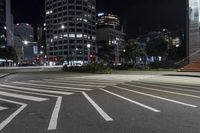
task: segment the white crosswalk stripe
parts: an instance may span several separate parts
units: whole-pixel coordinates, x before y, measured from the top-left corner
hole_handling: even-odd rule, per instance
[[[0,84],[0,87],[4,87],[16,89],[21,90],[29,91],[40,92],[54,94],[67,95],[71,95],[75,93],[70,92],[58,91],[44,90],[40,89],[36,89],[24,87],[14,86],[12,85]]]
[[[10,93],[2,91],[0,91],[0,95],[6,96],[9,97],[17,98],[22,99],[33,101],[40,102],[48,100],[47,98],[43,98],[32,96],[18,94],[14,93]]]
[[[175,104],[180,104],[186,106],[193,107],[194,108],[198,107],[198,106],[191,104],[184,103],[179,101],[166,98],[155,95],[150,94],[137,91],[136,91],[122,87],[117,86],[113,86],[113,87],[123,90],[135,93],[142,95],[145,95],[146,96],[155,98],[163,100],[170,102],[177,103]]]
[[[7,118],[2,122],[0,124],[0,131],[4,129],[17,115],[27,107],[27,104],[19,102],[9,100],[0,98],[0,101],[2,101],[14,104],[20,105],[22,106],[18,109]]]
[[[7,107],[0,106],[0,111],[8,109]]]
[[[52,87],[50,88],[54,87],[52,88],[66,89],[74,90],[85,91],[90,91],[93,89],[79,88],[73,87],[59,86],[50,85],[42,84],[26,83],[22,82],[14,82],[12,83],[19,84],[30,85],[44,87]]]
[[[77,82],[71,83],[66,83],[53,80],[45,80],[45,83],[57,85],[66,85],[75,86],[88,87],[94,87],[103,88],[107,86],[93,85],[88,85],[87,83],[83,84],[85,83],[77,84]],[[44,81],[35,81],[31,80],[30,82],[37,83],[44,83]]]
[[[75,80],[67,79],[57,79],[53,81],[56,82],[58,81],[59,82],[63,81],[61,82],[70,83],[75,83],[82,84],[80,83],[84,84],[85,82],[85,84],[96,85],[101,85],[110,86],[115,85],[119,83],[124,83],[122,82],[99,82],[97,79],[96,81],[92,80],[93,81],[88,80],[84,81],[85,80],[77,80],[73,79]],[[44,80],[48,80],[50,79],[46,79]]]

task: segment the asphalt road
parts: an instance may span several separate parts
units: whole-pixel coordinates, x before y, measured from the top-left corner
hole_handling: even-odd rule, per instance
[[[88,74],[84,75],[74,74],[52,73],[33,73],[16,73],[3,78],[0,81],[0,133],[200,133],[200,124],[199,120],[200,112],[200,87],[196,85],[186,85],[167,83],[158,83],[146,81],[143,80],[142,76],[136,80],[120,80],[120,76],[115,80],[111,78],[97,79]]]

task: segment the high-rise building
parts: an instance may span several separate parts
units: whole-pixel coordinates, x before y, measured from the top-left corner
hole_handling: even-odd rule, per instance
[[[97,16],[97,26],[99,27],[103,27],[107,26],[112,27],[119,30],[120,28],[120,22],[118,16],[114,14],[108,14],[102,13],[98,13]]]
[[[17,23],[19,24],[15,24],[14,30],[15,36],[15,48],[19,59],[17,60],[21,62],[19,63],[24,63],[31,64],[33,63],[35,59],[35,55],[36,55],[38,51],[37,50],[36,44],[32,41],[34,41],[34,35],[33,28],[30,24],[26,23]],[[23,53],[23,57],[22,55]],[[21,60],[23,61],[20,61]]]
[[[56,61],[64,57],[70,58],[71,60],[82,61],[88,61],[89,57],[88,56],[88,52],[91,54],[95,54],[96,50],[96,0],[45,0],[46,18],[46,34],[47,54],[50,61]]]
[[[46,44],[45,40],[46,42],[45,38],[45,34],[46,24],[45,24],[42,26],[37,27],[37,40],[38,48],[37,63],[40,64],[44,64],[46,61],[46,57],[45,59],[46,55]]]
[[[6,2],[6,36],[7,40],[6,38],[7,42],[7,46],[15,47],[14,46],[14,24],[13,15],[11,13],[11,0],[5,0]]]
[[[33,28],[30,24],[26,23],[17,23],[16,25],[15,23],[14,30],[15,36],[20,36],[21,37],[23,41],[28,41],[33,42],[34,38],[34,32]]]
[[[190,62],[191,62],[196,59],[199,58],[200,58],[200,0],[189,0],[187,1],[188,3],[188,18],[187,33],[189,33],[188,36],[188,51]]]
[[[105,54],[109,54],[109,55],[111,58],[113,54],[114,55],[112,59],[106,59],[106,61],[113,60],[111,61],[117,65],[120,61],[120,50],[125,41],[125,33],[123,33],[123,29],[120,29],[120,22],[118,16],[113,14],[108,14],[100,13],[96,15],[98,16],[97,23],[97,42],[99,54],[103,55],[102,54],[103,51],[104,53],[105,49],[109,49],[110,46],[112,50],[107,53]],[[108,52],[108,50],[106,51]]]
[[[0,47],[5,47],[6,45],[9,46],[14,46],[14,35],[13,31],[14,33],[13,21],[13,17],[11,13],[11,4],[10,0],[0,0]]]
[[[0,0],[0,47],[5,47],[6,43],[5,39],[6,37],[6,19],[5,15],[6,17],[5,12],[5,0]]]

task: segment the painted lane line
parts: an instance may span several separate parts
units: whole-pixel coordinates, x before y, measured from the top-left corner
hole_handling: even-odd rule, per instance
[[[31,91],[40,92],[47,93],[56,94],[67,95],[71,95],[75,93],[68,92],[58,91],[54,91],[46,90],[36,89],[24,87],[12,86],[13,85],[0,84],[0,87],[12,88],[15,89],[24,90]]]
[[[185,88],[189,89],[187,88],[192,89],[199,89],[199,88],[197,85],[196,87],[194,86],[182,85],[174,84],[170,84],[162,83],[162,85],[158,83],[153,83],[160,86],[165,85],[167,86],[165,87],[174,87]],[[141,83],[145,84],[146,83],[140,82]],[[148,81],[147,83],[149,84]],[[150,84],[152,84],[151,82]],[[200,93],[200,90],[199,91]]]
[[[195,90],[191,90],[178,88],[166,86],[162,86],[165,84],[161,85],[157,85],[149,83],[146,83],[140,82],[140,84],[145,85],[147,85],[155,87],[160,87],[172,90],[177,90],[189,92],[200,93],[200,91]]]
[[[94,87],[103,88],[107,86],[90,85],[82,84],[77,84],[77,81],[76,84],[68,83],[63,83],[59,82],[55,81],[57,82],[50,80],[38,81],[34,81],[32,80],[29,82],[39,83],[46,83],[50,84],[63,85],[70,85],[75,86],[88,87]],[[44,82],[44,81],[45,81],[46,82]]]
[[[8,109],[7,107],[0,106],[0,111]]]
[[[53,111],[50,121],[48,128],[48,130],[55,130],[57,127],[58,116],[60,111],[62,101],[62,97],[58,97]]]
[[[175,103],[182,105],[191,107],[195,108],[198,107],[198,106],[190,104],[185,103],[178,101],[166,98],[154,95],[153,95],[146,93],[141,92],[132,90],[122,87],[116,86],[112,86],[112,87],[123,90],[135,93],[142,95],[148,96],[151,97],[163,100]]]
[[[5,99],[0,98],[0,102],[1,101],[7,102],[19,105],[20,105],[22,106],[18,109],[12,114],[1,123],[0,124],[0,131],[4,129],[15,117],[27,107],[27,104],[13,101]]]
[[[125,83],[121,85],[124,85],[132,87],[141,88],[143,89],[157,91],[167,93],[179,95],[185,96],[189,97],[196,98],[200,99],[200,96],[193,95],[182,93],[170,91],[165,90],[155,89],[147,87],[135,85]]]
[[[10,89],[0,88],[0,90],[7,90],[20,93],[29,94],[44,96],[57,98],[55,106],[52,114],[48,128],[48,130],[56,130],[57,126],[58,116],[59,116],[60,108],[61,108],[62,96],[52,95],[39,93],[31,92],[16,90]]]
[[[104,89],[99,89],[101,90],[115,96],[127,101],[128,101],[135,104],[147,109],[157,113],[161,112],[159,111],[161,110],[158,110],[149,106],[143,104],[136,101],[130,99],[122,96],[118,94],[114,93]]]
[[[92,89],[81,88],[69,87],[60,86],[46,85],[39,84],[29,83],[17,82],[13,82],[13,83],[26,85],[30,85],[44,87],[56,88],[65,89],[76,90],[85,91],[91,91]]]
[[[58,79],[58,81],[61,81],[71,83],[83,83],[84,85],[84,83],[92,85],[105,85],[109,86],[116,85],[116,83],[101,83],[93,81],[82,81],[74,80],[70,80]],[[93,82],[94,82],[94,83],[93,84]]]
[[[47,98],[43,98],[32,96],[18,94],[12,93],[1,91],[0,90],[0,95],[4,96],[11,97],[19,99],[30,100],[31,101],[40,102],[50,100]]]
[[[105,113],[101,107],[98,107],[100,106],[96,104],[95,101],[91,99],[87,93],[83,92],[82,93],[84,96],[91,104],[103,118],[107,121],[113,121],[113,120],[106,112]]]
[[[111,84],[122,83],[123,83],[123,81],[119,81],[105,80],[101,80],[95,79],[97,80],[93,79],[89,79],[81,78],[76,78],[70,79],[72,78],[68,79],[70,78],[56,78],[56,80],[60,80],[69,81],[77,81],[86,82],[90,82],[103,83],[103,84],[106,83],[110,84],[109,83]]]
[[[8,83],[10,84],[6,83],[2,83],[4,84],[16,86],[22,87],[26,87],[36,89],[34,88],[45,90],[55,91],[68,92],[76,93],[80,93],[83,91],[79,90],[81,91],[77,90],[62,89],[58,88],[44,87],[31,85],[27,85],[14,83]],[[45,91],[44,93],[46,93]]]

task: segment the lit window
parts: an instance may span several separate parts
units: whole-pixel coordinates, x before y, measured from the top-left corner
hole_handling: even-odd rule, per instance
[[[84,36],[81,34],[77,34],[77,38],[82,38]]]
[[[70,39],[71,38],[75,38],[75,34],[69,34]]]

